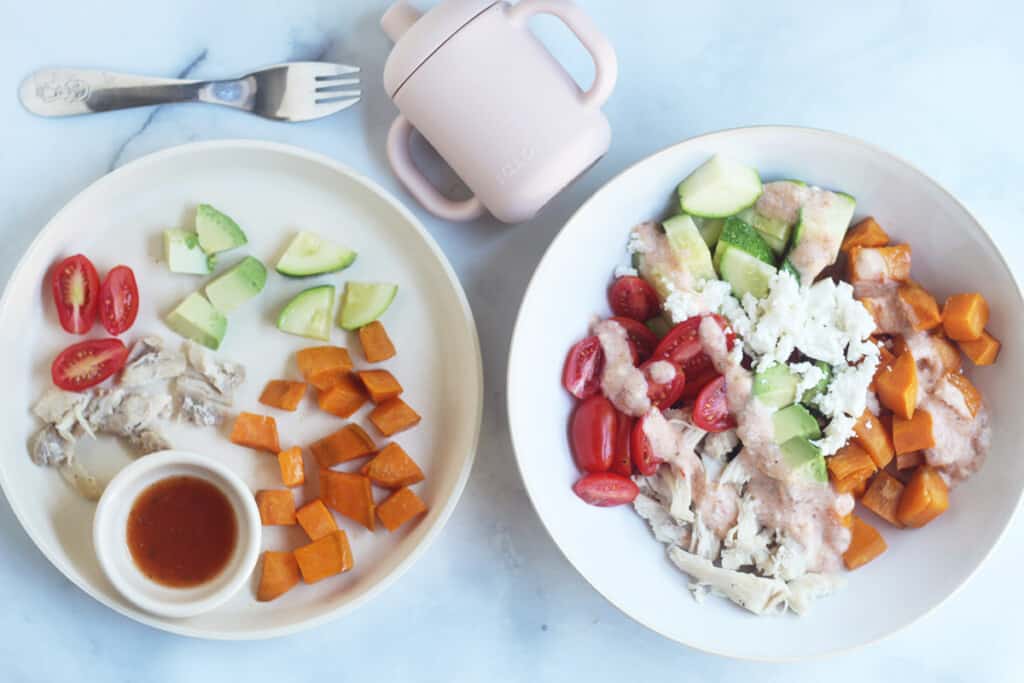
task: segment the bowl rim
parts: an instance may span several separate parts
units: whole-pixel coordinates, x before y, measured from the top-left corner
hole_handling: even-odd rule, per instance
[[[217,608],[239,591],[255,569],[261,553],[262,522],[253,494],[244,481],[224,464],[190,451],[171,449],[143,456],[121,469],[109,482],[96,506],[93,523],[93,543],[98,562],[104,574],[121,595],[139,608],[160,617],[177,619],[197,616]],[[177,602],[148,597],[137,590],[118,568],[112,557],[121,535],[115,525],[121,518],[120,511],[131,508],[143,493],[158,482],[173,476],[189,476],[207,481],[219,489],[223,487],[230,489],[229,502],[238,520],[237,546],[241,551],[241,558],[233,573],[223,579],[221,587],[207,595],[193,600]],[[155,474],[156,479],[138,490],[130,500],[125,495],[126,489],[134,487],[139,480]],[[189,474],[175,475],[169,472],[183,466],[188,468]]]
[[[1019,304],[1024,308],[1024,292],[1002,252],[982,223],[954,194],[911,162],[874,144],[851,135],[822,128],[795,125],[759,124],[708,131],[665,146],[635,161],[610,178],[589,196],[568,218],[545,250],[528,282],[520,303],[509,346],[506,377],[506,415],[517,468],[528,498],[547,535],[577,573],[601,596],[630,619],[666,639],[704,653],[736,660],[778,663],[818,660],[852,652],[877,643],[901,632],[930,616],[941,606],[956,596],[984,565],[1004,539],[1008,528],[1019,514],[1024,500],[1024,485],[1020,488],[1012,511],[999,530],[995,541],[985,552],[976,565],[952,591],[922,613],[891,631],[864,642],[807,655],[772,657],[737,655],[727,651],[695,645],[664,632],[628,610],[597,587],[564,550],[538,507],[533,491],[523,469],[517,435],[513,396],[514,378],[518,373],[515,350],[520,336],[525,304],[533,289],[539,272],[555,248],[566,236],[566,228],[578,218],[600,194],[638,167],[660,157],[675,153],[677,149],[699,140],[752,131],[783,134],[801,133],[833,138],[864,148],[872,154],[884,157],[911,170],[944,195],[963,211],[995,253],[1014,284]]]

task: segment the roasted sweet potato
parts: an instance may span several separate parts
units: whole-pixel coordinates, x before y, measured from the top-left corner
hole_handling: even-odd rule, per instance
[[[271,380],[265,387],[259,398],[260,403],[286,411],[295,411],[306,391],[306,383],[283,380]]]
[[[393,531],[417,516],[426,512],[427,506],[410,488],[406,487],[395,492],[377,507],[377,515],[384,527],[389,531]]]
[[[835,481],[845,480],[851,477],[855,479],[865,480],[873,474],[877,469],[875,462],[868,452],[855,441],[851,441],[832,456],[825,459],[829,473]]]
[[[393,398],[379,404],[369,415],[369,419],[382,434],[390,436],[413,427],[419,423],[422,418],[400,398]]]
[[[350,570],[354,565],[354,560],[347,536],[343,530],[336,530],[310,543],[295,550],[294,555],[304,581],[308,584],[316,583],[321,580]]]
[[[332,387],[336,378],[350,371],[353,366],[349,353],[345,348],[333,346],[320,346],[303,349],[297,352],[296,357],[297,365],[305,380],[320,390],[326,390]]]
[[[881,471],[874,477],[860,501],[865,507],[895,526],[902,526],[897,517],[897,510],[904,487],[903,483],[885,471]]]
[[[918,451],[919,452],[914,452],[902,454],[896,456],[896,466],[897,470],[902,470],[911,469],[925,462],[924,454]]]
[[[293,552],[269,551],[264,551],[263,555],[261,575],[257,591],[257,601],[271,601],[287,592],[299,582],[300,578],[299,568]]]
[[[320,392],[318,396],[318,405],[324,411],[343,418],[348,418],[362,407],[369,398],[361,382],[351,373],[347,373],[339,378],[333,387],[325,391]]]
[[[854,427],[854,442],[860,446],[868,453],[878,469],[886,467],[893,457],[894,451],[889,430],[885,428],[881,420],[868,410],[865,411]]]
[[[972,418],[976,416],[982,404],[982,397],[980,392],[970,380],[964,374],[957,372],[951,372],[945,375],[945,381],[954,387],[963,396],[964,402]]]
[[[855,246],[850,249],[848,268],[851,281],[855,284],[904,282],[909,279],[911,264],[911,249],[909,245],[901,244],[892,246],[878,247],[865,247]]]
[[[365,358],[369,363],[377,363],[391,358],[396,355],[395,349],[382,323],[375,321],[359,329],[358,334]]]
[[[295,487],[303,484],[305,480],[304,473],[304,468],[301,448],[297,447],[293,447],[277,454],[282,482],[286,487]]]
[[[360,473],[369,477],[372,483],[384,488],[397,489],[418,483],[424,479],[423,472],[419,467],[397,443],[389,443],[372,459],[361,468]]]
[[[296,520],[310,538],[314,541],[338,529],[335,519],[322,500],[317,498],[296,510]]]
[[[958,341],[975,341],[981,338],[989,318],[989,307],[987,302],[980,293],[964,293],[951,296],[946,301],[943,309],[942,320],[945,333],[949,338]]]
[[[352,423],[312,444],[310,448],[321,468],[325,468],[369,455],[376,451],[376,447],[370,436],[359,425]]]
[[[941,359],[943,368],[948,372],[957,372],[961,370],[962,366],[962,361],[959,349],[949,340],[940,333],[930,335],[929,339],[936,353]]]
[[[887,545],[884,539],[876,529],[855,514],[853,518],[851,543],[843,556],[844,563],[849,571],[861,567],[877,557],[887,549]]]
[[[906,310],[908,319],[912,327],[917,331],[930,330],[940,325],[942,321],[942,316],[935,298],[917,283],[912,281],[899,286],[898,295]]]
[[[876,393],[882,405],[890,410],[896,415],[909,420],[913,416],[916,405],[918,390],[918,377],[916,364],[913,355],[908,352],[904,352],[888,367],[877,374],[875,378]]]
[[[373,532],[375,524],[374,519],[375,505],[372,496],[371,482],[368,477],[357,474],[321,469],[320,474],[321,498],[326,505],[343,515],[365,526]]]
[[[357,373],[373,403],[378,404],[389,399],[398,397],[403,391],[402,386],[388,370],[370,370]]]
[[[292,525],[296,524],[295,504],[292,492],[286,489],[276,489],[274,490],[259,490],[255,495],[257,504],[260,514],[262,524],[266,526],[273,525]]]
[[[275,454],[281,452],[275,418],[246,412],[241,412],[236,419],[229,437],[232,443]]]
[[[948,507],[948,487],[938,472],[928,465],[921,465],[914,472],[905,488],[897,510],[897,517],[902,524],[911,527],[922,527],[944,512]]]
[[[858,472],[840,480],[832,479],[832,483],[833,489],[839,494],[848,493],[859,499],[865,492],[872,475],[862,472]]]
[[[841,251],[847,254],[853,247],[883,247],[889,243],[889,237],[882,227],[877,223],[873,217],[866,217],[848,230],[842,242]]]
[[[972,341],[959,341],[959,348],[968,356],[975,365],[982,366],[990,365],[996,362],[1001,346],[1000,342],[985,330],[979,339]]]
[[[915,412],[913,417],[908,420],[904,419],[897,415],[894,416],[892,430],[894,447],[897,454],[903,454],[935,447],[934,426],[932,416],[928,411],[919,409]]]

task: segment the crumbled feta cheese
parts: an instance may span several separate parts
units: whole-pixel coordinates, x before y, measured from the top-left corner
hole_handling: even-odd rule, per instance
[[[720,313],[727,304],[727,300],[735,304],[735,300],[731,295],[731,286],[726,281],[711,279],[701,280],[696,283],[692,289],[680,290],[670,281],[666,279],[661,282],[664,289],[668,294],[662,307],[672,318],[673,323],[678,323],[695,316],[710,313]]]
[[[634,229],[630,234],[629,240],[627,244],[627,250],[629,254],[646,253],[649,249],[647,244]]]
[[[843,414],[833,417],[825,428],[825,438],[812,442],[821,449],[824,455],[831,455],[835,453],[846,444],[849,439],[857,420],[856,418]]]
[[[631,266],[624,265],[620,265],[615,268],[614,273],[615,278],[627,277],[629,276],[636,277],[639,275],[637,270]]]
[[[868,392],[866,398],[866,405],[869,411],[870,411],[877,416],[881,414],[881,407],[876,394],[873,392]],[[871,426],[869,422],[867,426]]]
[[[815,388],[825,377],[825,373],[818,365],[806,362],[790,364],[789,368],[792,373],[796,374],[799,379],[795,392],[795,397],[801,397],[808,391]]]

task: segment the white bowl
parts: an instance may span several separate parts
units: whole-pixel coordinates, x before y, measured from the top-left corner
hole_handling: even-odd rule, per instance
[[[261,540],[261,521],[253,494],[242,480],[229,469],[216,461],[189,452],[169,450],[143,457],[124,468],[110,481],[97,505],[93,528],[94,544],[100,565],[108,579],[124,597],[142,609],[153,614],[177,619],[199,615],[214,609],[227,601],[244,585],[254,569],[259,556]],[[226,496],[234,512],[237,528],[236,545],[224,569],[209,581],[195,587],[177,588],[162,585],[147,577],[132,559],[127,540],[127,525],[129,514],[137,498],[151,485],[167,477],[192,476],[213,484]]]
[[[911,165],[861,141],[826,131],[785,127],[756,127],[713,133],[680,143],[639,162],[609,182],[575,213],[548,249],[526,292],[513,337],[508,370],[508,404],[511,433],[525,487],[547,530],[570,562],[601,594],[628,615],[662,635],[701,650],[739,658],[790,660],[836,652],[873,642],[912,623],[946,600],[976,571],[1007,526],[1021,498],[1024,470],[1018,447],[1024,440],[1024,421],[1018,417],[1019,380],[1024,374],[1020,342],[1012,336],[1024,318],[1024,301],[1006,263],[982,227],[949,193]],[[673,210],[676,184],[716,151],[756,166],[766,179],[795,178],[852,193],[858,199],[858,215],[874,215],[895,239],[913,246],[913,275],[940,299],[959,291],[982,291],[991,303],[991,329],[1005,344],[997,366],[969,370],[993,412],[994,434],[988,461],[978,474],[952,492],[950,510],[924,529],[901,531],[878,522],[890,548],[881,558],[848,575],[848,585],[836,595],[818,602],[808,616],[756,617],[717,597],[698,605],[686,589],[687,580],[666,558],[665,551],[630,507],[603,509],[584,505],[569,489],[578,476],[567,443],[567,419],[573,404],[559,382],[566,352],[585,332],[591,315],[607,315],[606,290],[615,265],[626,262],[625,245],[629,228],[640,221],[664,216]]]

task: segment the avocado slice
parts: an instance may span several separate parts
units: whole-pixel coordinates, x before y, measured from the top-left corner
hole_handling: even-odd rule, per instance
[[[166,316],[165,322],[173,331],[186,338],[214,350],[218,349],[225,335],[227,328],[227,318],[215,308],[200,293],[196,292],[191,294]]]
[[[773,420],[774,434],[776,443],[782,444],[796,437],[817,439],[821,437],[821,432],[817,421],[803,405],[793,404],[778,411],[772,416]]]
[[[241,246],[248,242],[246,235],[233,219],[208,204],[201,204],[196,208],[195,226],[201,248],[208,254],[214,254]]]
[[[778,409],[791,404],[795,401],[796,388],[799,382],[799,378],[791,372],[784,363],[777,363],[764,370],[758,372],[754,375],[752,392],[761,402],[770,407]]]
[[[197,234],[183,229],[174,228],[163,231],[164,254],[170,271],[176,273],[206,275],[210,274],[215,266],[216,256],[206,254],[200,247]]]
[[[252,256],[248,256],[205,286],[206,295],[211,304],[221,312],[225,314],[229,313],[246,301],[258,295],[264,288],[267,277],[267,272],[263,263]]]
[[[783,443],[780,447],[784,462],[790,470],[791,479],[822,483],[826,483],[828,479],[826,463],[822,451],[809,440],[803,437],[795,437]]]

